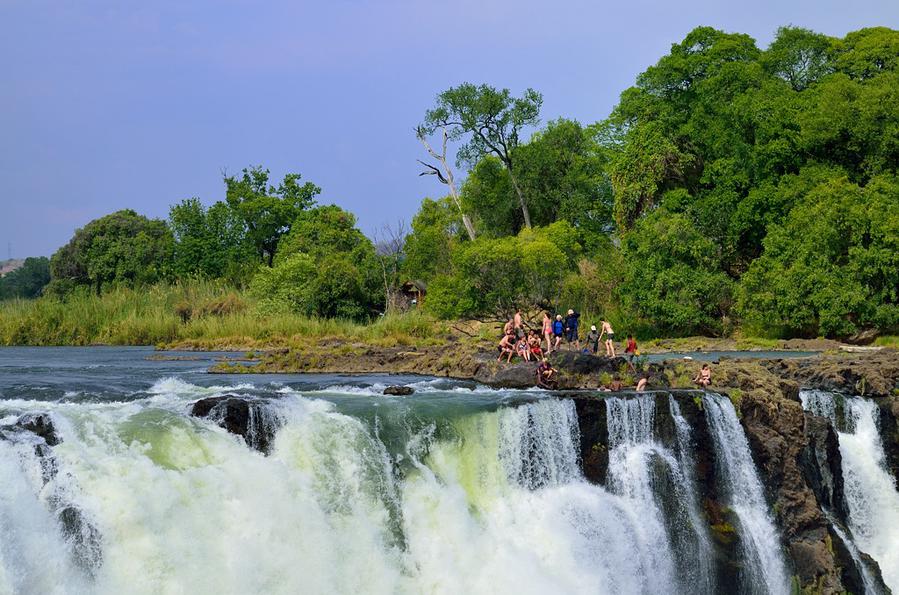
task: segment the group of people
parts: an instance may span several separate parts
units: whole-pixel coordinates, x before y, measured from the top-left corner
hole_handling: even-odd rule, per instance
[[[543,388],[555,388],[557,379],[557,371],[548,363],[547,356],[560,348],[563,340],[567,343],[569,350],[573,348],[578,351],[582,351],[579,336],[580,314],[573,309],[569,309],[565,317],[558,313],[553,319],[547,311],[542,312],[542,325],[540,331],[526,328],[521,309],[517,309],[513,317],[505,323],[502,336],[498,346],[499,354],[497,361],[501,361],[505,357],[508,364],[516,355],[527,362],[534,361],[540,362],[537,368],[537,385]],[[595,324],[591,326],[582,352],[599,356],[601,343],[605,348],[605,355],[612,358],[616,357],[614,341],[615,333],[610,323],[601,319],[599,330]],[[624,352],[627,358],[628,367],[636,374],[634,358],[640,355],[636,340],[632,335],[627,335]],[[704,364],[692,382],[703,389],[711,385],[711,370],[708,364]],[[625,387],[617,374],[602,390],[611,391],[620,391]],[[644,374],[636,383],[635,390],[639,392],[645,390],[648,379]]]
[[[570,349],[582,351],[579,334],[580,314],[573,309],[569,309],[565,317],[559,314],[552,318],[547,311],[543,311],[540,333],[533,329],[526,329],[521,311],[517,309],[513,317],[505,323],[502,337],[499,344],[499,362],[505,356],[508,363],[516,355],[527,361],[537,360],[559,349],[564,339]],[[616,357],[616,351],[614,342],[615,332],[609,321],[601,320],[599,330],[596,325],[591,325],[583,351],[595,355],[599,355],[600,345],[604,345],[606,357]],[[636,341],[632,335],[628,335],[625,347],[625,353],[632,368],[634,357],[639,355]]]

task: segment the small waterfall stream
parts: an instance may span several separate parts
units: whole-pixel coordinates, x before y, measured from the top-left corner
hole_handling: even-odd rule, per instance
[[[899,494],[895,481],[886,469],[883,445],[878,426],[877,404],[860,397],[849,397],[821,391],[800,391],[800,397],[804,408],[811,413],[830,419],[837,432],[844,479],[844,493],[849,512],[849,526],[855,546],[872,557],[879,563],[884,581],[891,590],[899,593]]]
[[[749,593],[789,593],[789,584],[778,533],[771,517],[745,435],[730,400],[720,395],[705,393],[702,398],[703,405],[710,432],[714,440],[719,478],[724,487],[725,504],[736,514],[740,527],[740,542],[745,562],[743,574],[743,589]]]

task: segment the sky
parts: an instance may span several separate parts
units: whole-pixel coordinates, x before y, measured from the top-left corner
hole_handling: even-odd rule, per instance
[[[697,25],[750,34],[765,48],[780,25],[792,24],[836,36],[867,26],[899,27],[899,1],[891,0],[618,1],[608,2],[507,0],[255,1],[243,0],[0,0],[0,258],[50,255],[91,219],[127,207],[151,217],[166,218],[170,205],[194,196],[209,204],[224,197],[223,172],[233,174],[250,165],[263,165],[277,181],[287,172],[297,172],[323,189],[318,202],[339,205],[356,213],[361,229],[371,235],[384,225],[411,220],[422,198],[442,196],[444,188],[434,177],[418,177],[423,150],[412,132],[439,92],[463,82],[487,83],[519,94],[529,86],[543,93],[542,123],[564,115],[588,124],[607,117],[622,91]]]

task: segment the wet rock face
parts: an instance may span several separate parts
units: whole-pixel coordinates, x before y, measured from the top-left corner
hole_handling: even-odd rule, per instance
[[[815,492],[806,480],[801,463],[808,458],[809,438],[805,436],[806,417],[799,403],[787,399],[781,394],[772,395],[760,390],[755,390],[743,396],[740,404],[741,420],[757,467],[783,537],[792,567],[802,587],[807,588],[814,586],[823,593],[836,593],[844,591],[840,568],[834,554],[829,533],[829,524],[821,510]]]
[[[387,386],[383,391],[383,395],[400,396],[405,396],[413,394],[415,392],[412,387],[404,386]]]
[[[53,512],[69,545],[74,562],[89,576],[93,576],[102,563],[102,536],[96,527],[80,508],[70,501],[66,491],[54,483],[47,498],[47,505]],[[40,467],[42,483],[44,488],[59,475],[60,469],[52,447],[59,445],[63,441],[48,413],[30,413],[21,416],[11,425],[0,428],[0,439],[20,440],[25,434],[27,442],[31,444]]]
[[[884,451],[887,465],[897,483],[899,483],[899,395],[876,400],[879,408],[879,421],[880,431],[883,441]]]
[[[580,451],[584,475],[589,482],[605,485],[609,461],[607,411],[604,399],[593,397],[574,397],[580,435]]]
[[[230,433],[243,437],[248,446],[265,454],[270,454],[275,434],[281,424],[279,418],[269,407],[269,401],[249,398],[236,395],[225,395],[223,396],[206,398],[195,402],[191,409],[191,415],[202,418],[208,418]]]
[[[848,509],[844,498],[841,456],[837,434],[828,419],[805,412],[805,432],[808,442],[800,454],[799,462],[802,473],[821,506],[833,512],[841,522],[845,523],[848,516]]]

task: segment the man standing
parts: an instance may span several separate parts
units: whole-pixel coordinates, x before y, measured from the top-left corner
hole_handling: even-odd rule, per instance
[[[609,322],[603,319],[601,322],[602,331],[600,335],[601,339],[605,334],[606,338],[605,343],[606,351],[606,355],[613,358],[615,357],[614,340],[614,331]]]
[[[520,339],[520,338],[524,337],[524,331],[522,321],[521,307],[517,308],[513,318],[513,328],[516,334],[516,337]]]
[[[580,351],[580,347],[578,334],[579,318],[580,314],[569,308],[565,322],[566,339],[569,345],[569,350],[572,343],[574,344],[577,351]]]

